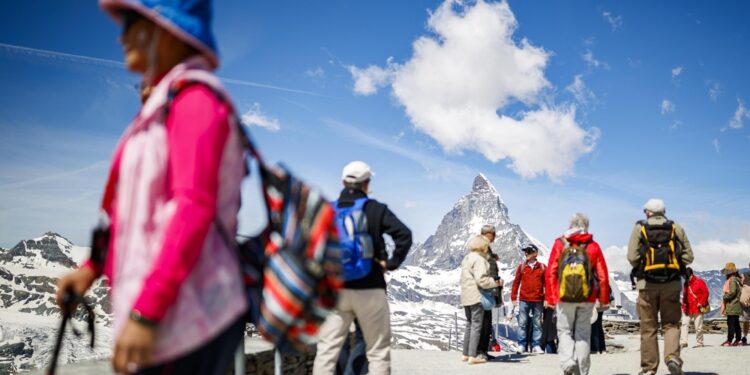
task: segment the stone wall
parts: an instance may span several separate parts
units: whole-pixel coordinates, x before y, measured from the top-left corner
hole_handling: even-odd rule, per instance
[[[606,333],[610,335],[618,335],[639,334],[640,326],[640,321],[625,321],[605,320],[603,323],[603,327]],[[725,319],[713,319],[704,321],[704,333],[709,334],[718,334],[725,333],[727,329],[727,324]],[[690,324],[690,333],[694,333],[694,325]]]
[[[286,375],[298,375],[311,374],[315,353],[313,349],[310,352],[302,354],[282,354],[283,359],[282,373]],[[250,353],[246,355],[246,374],[269,375],[273,375],[275,363],[274,360],[274,351],[269,350],[255,353]],[[234,374],[233,370],[229,373]]]

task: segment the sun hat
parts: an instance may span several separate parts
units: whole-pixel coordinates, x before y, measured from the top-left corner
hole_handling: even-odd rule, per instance
[[[99,0],[100,7],[106,11],[116,22],[123,23],[122,12],[126,10],[132,10],[163,28],[182,41],[198,50],[208,61],[215,70],[219,66],[218,54],[215,40],[211,30],[212,11],[211,6],[211,0]]]
[[[735,263],[731,262],[727,262],[723,270],[722,268],[722,274],[727,275],[732,274],[737,272],[737,269]]]

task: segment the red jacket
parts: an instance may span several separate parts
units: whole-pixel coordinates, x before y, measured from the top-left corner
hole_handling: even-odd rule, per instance
[[[605,305],[609,303],[609,280],[607,266],[603,254],[599,245],[593,240],[593,236],[589,233],[584,234],[576,233],[566,239],[572,244],[586,244],[586,248],[591,266],[594,271],[599,283],[598,294],[592,293],[587,302],[595,302],[598,298],[601,304]],[[560,238],[558,238],[553,245],[549,260],[549,264],[546,271],[546,302],[550,305],[556,305],[559,300],[559,286],[558,273],[560,257],[564,246]]]
[[[689,279],[687,287],[683,292],[683,296],[682,311],[688,315],[696,315],[700,314],[699,307],[708,305],[709,291],[707,285],[704,280],[694,275]]]
[[[514,303],[519,297],[519,284],[520,286],[520,300],[526,302],[543,302],[544,298],[545,266],[541,262],[537,261],[535,268],[531,268],[526,261],[517,267],[515,277],[512,286],[511,295],[511,299]]]

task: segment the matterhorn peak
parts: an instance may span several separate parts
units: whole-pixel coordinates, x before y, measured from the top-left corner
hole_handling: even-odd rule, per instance
[[[472,192],[487,191],[497,193],[497,191],[487,178],[480,172],[475,178],[473,183]]]

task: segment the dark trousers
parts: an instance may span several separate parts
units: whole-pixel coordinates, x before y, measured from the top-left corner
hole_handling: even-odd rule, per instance
[[[492,326],[492,310],[485,310],[483,314],[482,324],[480,334],[479,345],[478,343],[477,353],[482,353],[487,354],[489,347],[490,340],[491,336]]]
[[[186,375],[191,374],[224,375],[228,373],[237,348],[244,335],[245,322],[243,316],[219,334],[213,340],[189,353],[172,361],[139,371],[137,375]]]
[[[741,331],[739,319],[739,315],[727,315],[728,341],[740,341],[741,337]]]
[[[591,339],[591,352],[600,352],[598,353],[606,352],[605,336],[602,323],[603,316],[603,312],[598,312],[598,316],[596,321],[592,324]]]
[[[352,343],[351,337],[347,338],[341,350],[336,367],[336,375],[358,375],[368,373],[368,361],[366,355],[366,345],[361,328],[357,320],[355,320],[354,323],[356,328],[354,334],[354,342]]]

